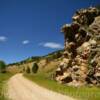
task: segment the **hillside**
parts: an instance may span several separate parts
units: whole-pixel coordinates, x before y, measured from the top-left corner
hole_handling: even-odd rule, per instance
[[[44,56],[39,56],[35,57],[33,56],[26,59],[22,61],[10,64],[7,65],[7,70],[14,73],[22,72],[26,71],[24,70],[28,68],[26,67],[30,67],[30,69],[35,61],[39,66],[39,69],[40,71],[43,70],[41,71],[45,70],[49,70],[56,69],[58,64],[59,64],[60,59],[61,60],[63,52],[65,51],[63,50],[59,50],[48,54]]]

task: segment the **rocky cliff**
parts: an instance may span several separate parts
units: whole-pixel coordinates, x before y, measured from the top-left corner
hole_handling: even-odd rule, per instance
[[[64,41],[65,39],[64,48],[65,50],[63,55],[63,59],[56,70],[54,75],[54,79],[60,83],[63,83],[69,85],[79,86],[88,84],[95,85],[100,85],[100,10],[94,7],[92,7],[85,9],[81,9],[77,11],[76,12],[73,17],[72,16],[73,22],[70,24],[66,24],[62,26],[61,30],[64,34]]]

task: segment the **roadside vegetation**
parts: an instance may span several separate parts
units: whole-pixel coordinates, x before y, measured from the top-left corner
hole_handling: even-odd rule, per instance
[[[0,73],[0,100],[7,100],[7,97],[5,97],[4,93],[6,89],[5,89],[4,85],[5,87],[6,81],[13,75],[10,73]]]
[[[5,87],[6,89],[5,83],[6,85],[6,81],[12,76],[12,74],[7,72],[6,69],[7,66],[6,65],[4,61],[0,61],[0,100],[7,100],[7,96],[6,98],[4,94],[6,92],[5,89],[6,91]]]
[[[30,74],[25,74],[24,76],[31,80],[32,81],[36,82],[37,84],[48,89],[55,91],[59,93],[63,93],[62,94],[70,96],[79,100],[100,100],[100,88],[94,87],[85,86],[83,87],[76,87],[68,86],[60,84],[53,80],[49,80],[51,79],[49,78],[47,73],[40,73],[36,74],[32,74],[34,75]]]
[[[0,61],[0,73],[5,73],[6,71],[6,65],[4,61]]]

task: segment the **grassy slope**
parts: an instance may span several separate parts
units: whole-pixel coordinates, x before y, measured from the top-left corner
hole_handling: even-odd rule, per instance
[[[48,89],[61,93],[65,95],[72,96],[70,97],[76,98],[80,100],[100,100],[100,88],[92,87],[77,87],[79,88],[67,86],[59,84],[58,83],[54,81],[49,79],[50,78],[45,77],[48,75],[41,73],[40,74],[34,75],[25,74],[24,76],[40,85],[41,86],[42,86]]]
[[[6,100],[6,97],[5,99],[3,92],[2,94],[3,88],[3,87],[5,83],[12,75],[13,74],[7,73],[4,74],[0,73],[0,100]]]

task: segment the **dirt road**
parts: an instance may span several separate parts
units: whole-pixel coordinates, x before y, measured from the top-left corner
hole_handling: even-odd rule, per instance
[[[37,85],[37,84],[30,81],[22,76],[22,74],[17,74],[13,76],[8,82],[8,95],[11,100],[75,100],[67,96],[62,95],[58,93],[53,92]]]

